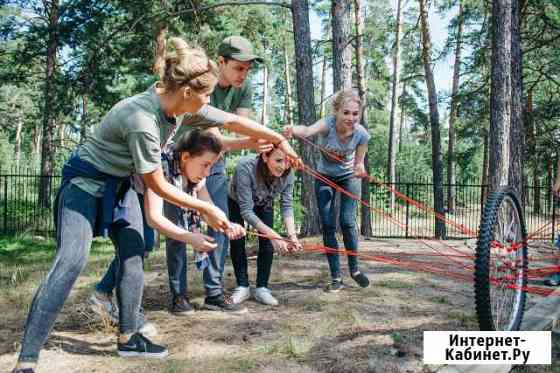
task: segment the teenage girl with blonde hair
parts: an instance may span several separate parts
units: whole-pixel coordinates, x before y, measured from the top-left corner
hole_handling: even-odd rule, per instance
[[[307,137],[318,135],[320,143],[325,150],[321,155],[318,167],[318,171],[333,183],[356,196],[360,196],[361,183],[359,178],[365,175],[364,159],[370,136],[365,128],[359,124],[362,107],[360,98],[357,92],[353,90],[341,90],[334,95],[333,104],[333,114],[321,119],[310,126],[286,126],[283,132],[288,138],[292,136]],[[334,249],[338,249],[338,244],[336,236],[336,221],[334,203],[337,190],[323,181],[317,180],[315,186],[323,234],[323,242],[325,246]],[[342,232],[345,249],[356,253],[358,249],[357,210],[357,201],[341,193],[340,216],[340,225]],[[331,276],[331,280],[327,290],[334,292],[341,290],[343,285],[338,253],[327,253]],[[348,255],[348,263],[351,278],[355,280],[360,287],[369,287],[369,280],[358,268],[358,261],[356,255]]]

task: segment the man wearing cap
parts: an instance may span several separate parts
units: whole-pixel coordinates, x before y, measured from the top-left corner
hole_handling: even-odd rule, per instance
[[[262,58],[254,54],[252,44],[246,39],[239,36],[231,36],[224,39],[218,49],[218,59],[219,73],[218,82],[210,98],[210,105],[227,112],[247,117],[251,116],[252,98],[252,89],[247,77],[252,67],[254,62],[263,62]],[[229,245],[227,236],[209,229],[208,234],[216,240],[218,245],[217,249],[209,252],[207,264],[203,271],[203,279],[206,292],[204,307],[211,310],[234,311],[240,311],[240,299],[236,299],[236,295],[243,295],[241,301],[249,297],[248,288],[245,294],[234,294],[233,299],[225,297],[222,280],[225,258]],[[206,186],[214,204],[228,214],[228,206],[227,201],[229,184],[225,169],[225,161],[223,157],[215,163],[206,179]],[[272,149],[272,144],[254,140],[249,138],[224,136],[217,128],[208,129],[214,132],[222,142],[225,152],[244,149],[251,149],[261,152]],[[188,314],[193,310],[185,294],[173,295],[170,309],[171,313],[178,315]],[[175,276],[173,263],[181,260],[173,254],[180,252],[173,247],[167,247],[169,277]],[[204,126],[204,118],[196,117],[185,118],[181,129]]]

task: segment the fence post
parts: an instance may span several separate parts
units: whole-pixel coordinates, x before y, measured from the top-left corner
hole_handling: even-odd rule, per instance
[[[8,180],[7,182],[8,177],[6,174],[4,177],[4,213],[3,232],[5,234],[7,234],[7,229],[8,209],[8,192],[7,194],[8,188]]]
[[[552,199],[552,233],[551,231],[552,237],[552,242],[554,242],[555,238],[555,228],[556,222],[555,224],[556,212],[556,198],[553,194]]]
[[[406,200],[406,214],[405,233],[405,238],[408,238],[409,236],[409,202],[410,201]],[[410,191],[409,189],[410,183],[406,183],[406,196],[410,196]]]

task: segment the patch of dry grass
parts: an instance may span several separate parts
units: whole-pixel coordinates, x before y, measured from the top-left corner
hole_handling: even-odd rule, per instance
[[[376,263],[363,262],[360,267],[372,278],[372,287],[360,290],[345,274],[346,289],[336,294],[325,293],[324,289],[329,277],[325,256],[312,254],[275,258],[270,287],[280,302],[279,307],[266,307],[251,300],[245,303],[249,312],[242,314],[230,314],[199,310],[189,317],[174,317],[167,312],[168,290],[164,249],[157,251],[147,261],[144,303],[148,320],[158,325],[159,335],[155,340],[169,345],[170,357],[163,361],[122,360],[115,355],[115,327],[105,320],[96,319],[88,308],[87,299],[95,282],[99,280],[112,257],[111,245],[97,243],[86,268],[57,322],[41,358],[40,372],[197,372],[286,372],[290,373],[327,372],[339,373],[350,372],[429,372],[431,368],[422,364],[422,332],[426,330],[454,330],[477,329],[468,285],[454,283],[422,273],[414,273]],[[24,260],[20,257],[1,264],[0,311],[4,315],[0,320],[0,347],[0,371],[8,371],[14,363],[32,293],[50,266],[49,260],[53,254],[41,255],[41,260]],[[201,273],[189,266],[189,296],[199,305],[203,302],[204,292]],[[224,277],[226,288],[232,289],[236,282],[228,259]],[[379,247],[374,241],[361,242],[361,251]],[[250,260],[250,279],[254,284],[256,264]],[[409,242],[402,241],[397,244],[404,248]],[[442,294],[441,288],[451,291]]]

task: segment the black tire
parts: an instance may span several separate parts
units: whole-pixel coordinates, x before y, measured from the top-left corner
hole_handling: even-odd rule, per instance
[[[508,188],[502,188],[495,192],[491,193],[487,200],[482,213],[476,252],[474,277],[476,309],[480,330],[485,331],[492,331],[496,330],[511,331],[519,330],[522,321],[526,299],[527,273],[528,260],[527,255],[527,235],[524,219],[519,201],[514,192]],[[501,221],[510,219],[501,215],[504,211],[511,214],[512,220],[517,226],[508,227],[507,231],[515,231],[515,239],[501,239]],[[505,310],[504,315],[494,309],[497,301],[507,302],[511,296],[513,304]],[[520,247],[509,253],[501,247],[492,247],[498,245],[500,241],[504,241],[502,246],[511,248],[513,242],[522,243]],[[494,268],[497,274],[505,274],[512,279],[501,280],[499,276],[491,277]],[[515,261],[499,260],[509,256],[514,257]],[[505,294],[498,294],[501,290]]]

